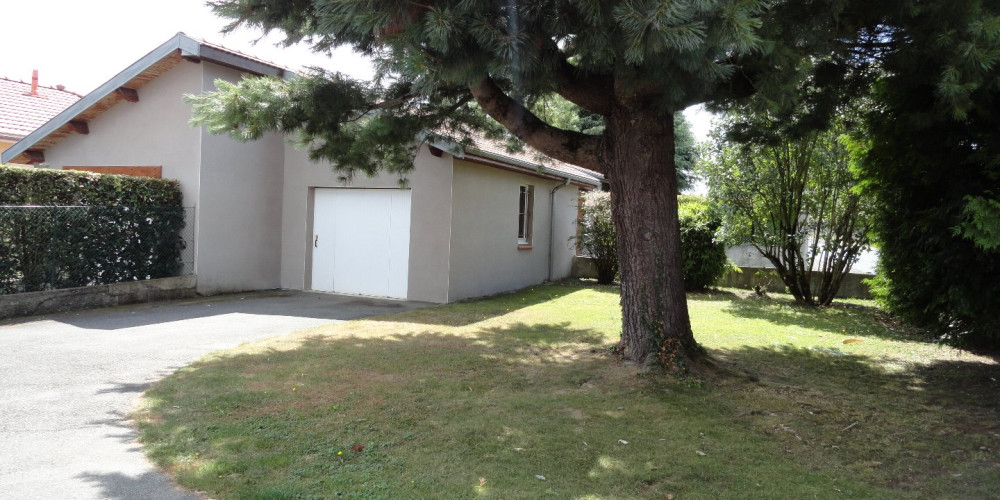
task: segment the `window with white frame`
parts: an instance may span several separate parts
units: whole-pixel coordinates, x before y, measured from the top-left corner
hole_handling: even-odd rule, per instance
[[[519,192],[518,215],[518,245],[531,245],[534,189],[532,185],[519,185]]]

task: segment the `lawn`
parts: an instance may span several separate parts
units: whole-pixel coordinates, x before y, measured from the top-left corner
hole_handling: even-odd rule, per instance
[[[1000,488],[1000,367],[993,359],[936,345],[862,302],[815,310],[796,307],[781,295],[766,300],[733,292],[690,295],[689,304],[696,337],[731,375],[665,377],[617,360],[609,348],[618,338],[620,315],[616,288],[557,283],[473,302],[441,306],[309,330],[216,353],[155,384],[135,414],[146,453],[182,485],[215,498],[493,498],[656,499],[779,498],[995,498]]]

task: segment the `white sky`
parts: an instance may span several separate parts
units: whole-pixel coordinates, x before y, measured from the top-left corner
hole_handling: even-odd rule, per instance
[[[294,69],[306,66],[319,66],[364,78],[372,75],[368,63],[349,49],[338,50],[335,59],[313,53],[306,47],[281,48],[274,45],[281,38],[274,35],[254,45],[253,41],[260,37],[260,33],[245,30],[227,35],[220,34],[226,22],[215,16],[202,0],[174,0],[157,2],[130,0],[6,0],[2,13],[3,37],[7,46],[0,57],[0,75],[15,80],[30,81],[32,69],[39,69],[41,85],[54,86],[61,83],[69,90],[82,94],[86,94],[179,32]]]
[[[227,22],[216,17],[202,0],[141,1],[133,0],[5,0],[1,18],[4,26],[2,32],[6,47],[0,56],[0,77],[30,82],[33,68],[39,70],[40,84],[47,86],[65,85],[66,89],[83,95],[89,92],[179,32],[293,69],[314,66],[345,73],[358,78],[368,78],[373,73],[367,61],[347,48],[338,49],[333,58],[311,52],[308,47],[275,47],[281,37],[273,35],[255,44],[261,33],[245,30],[225,35],[220,32]],[[711,117],[708,113],[689,110],[687,114],[697,140],[706,140]]]

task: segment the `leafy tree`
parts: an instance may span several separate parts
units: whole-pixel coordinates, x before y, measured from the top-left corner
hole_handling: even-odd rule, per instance
[[[845,88],[858,67],[866,66],[880,44],[871,36],[893,16],[910,15],[905,7],[920,0],[814,0],[619,1],[601,0],[474,1],[465,0],[221,0],[212,3],[216,12],[240,25],[285,32],[288,42],[306,41],[321,51],[345,43],[374,58],[378,76],[370,83],[355,82],[338,75],[320,74],[294,82],[253,80],[219,88],[219,92],[198,101],[196,115],[210,130],[252,140],[268,130],[299,133],[314,157],[331,159],[343,173],[408,172],[416,135],[423,131],[467,138],[472,129],[490,128],[479,109],[530,146],[553,158],[602,172],[610,185],[621,267],[622,353],[629,359],[683,367],[705,356],[692,335],[683,286],[677,202],[674,113],[694,104],[727,102],[759,92],[775,103],[799,99],[801,81],[811,73],[821,74],[807,98],[820,116],[831,89]],[[533,103],[552,92],[604,118],[605,130],[597,136],[554,127],[531,112]],[[805,64],[821,58],[823,65]]]
[[[919,323],[933,327],[949,341],[966,346],[1000,348],[1000,197],[1000,70],[1000,6],[995,2],[961,0],[927,7],[897,28],[895,39],[905,41],[908,50],[887,52],[883,60],[885,77],[876,88],[878,105],[867,117],[867,127],[858,129],[864,187],[877,200],[876,231],[880,254],[879,299],[893,311]]]
[[[835,297],[842,281],[862,250],[869,247],[870,217],[871,207],[856,191],[857,181],[850,168],[849,152],[843,142],[842,125],[827,131],[812,131],[796,139],[774,139],[759,143],[728,144],[720,141],[722,134],[717,132],[715,150],[703,168],[712,197],[723,216],[723,233],[730,244],[750,244],[773,265],[778,275],[799,304],[829,305]],[[759,127],[772,121],[767,115],[732,117],[744,129]],[[821,278],[818,284],[813,278],[814,269]]]

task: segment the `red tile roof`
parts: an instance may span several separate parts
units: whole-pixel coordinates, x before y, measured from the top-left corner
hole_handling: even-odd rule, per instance
[[[37,96],[30,95],[31,85],[32,84],[0,77],[0,139],[17,140],[22,138],[80,99],[80,95],[72,92],[51,87],[38,86]]]

